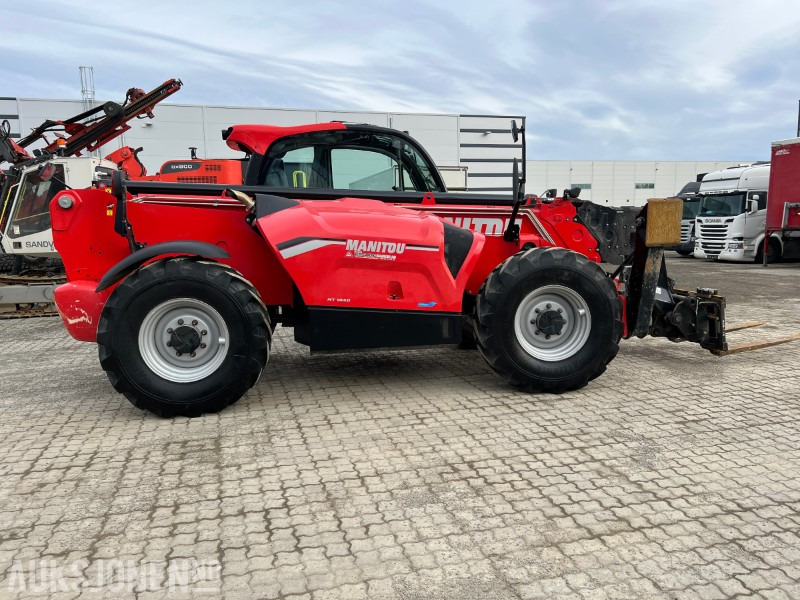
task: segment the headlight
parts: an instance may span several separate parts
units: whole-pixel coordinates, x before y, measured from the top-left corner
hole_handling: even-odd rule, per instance
[[[731,250],[735,250],[742,249],[743,247],[743,242],[732,242],[728,243],[728,249]]]

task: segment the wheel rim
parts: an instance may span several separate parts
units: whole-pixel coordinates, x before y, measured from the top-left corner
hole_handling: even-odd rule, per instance
[[[176,298],[160,304],[154,308],[145,316],[139,329],[138,342],[140,353],[146,365],[157,375],[169,381],[180,383],[188,383],[202,380],[216,371],[227,356],[229,335],[225,321],[217,310],[202,301],[189,298]]]
[[[515,333],[517,340],[525,352],[538,359],[550,362],[564,360],[576,354],[585,344],[591,332],[591,315],[588,304],[581,295],[569,288],[558,285],[547,285],[530,292],[520,303],[516,311],[514,322]]]

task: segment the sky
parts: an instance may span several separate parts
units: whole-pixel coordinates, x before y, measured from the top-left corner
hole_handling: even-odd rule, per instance
[[[679,0],[419,1],[241,0],[144,3],[102,3],[82,1],[37,1],[0,5],[0,97],[80,99],[79,65],[93,65],[97,100],[121,100],[128,86],[150,89],[175,76],[185,85],[171,100],[178,103],[265,107],[475,114],[526,115],[529,159],[627,160],[768,160],[771,141],[796,136],[800,85],[800,5],[792,0],[726,1]]]

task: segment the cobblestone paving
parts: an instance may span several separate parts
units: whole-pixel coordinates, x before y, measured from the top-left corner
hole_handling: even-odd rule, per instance
[[[71,341],[56,318],[1,322],[0,455],[0,598],[193,598],[376,599],[655,598],[800,597],[800,343],[719,359],[692,346],[655,340],[627,341],[606,374],[583,390],[559,396],[519,394],[494,378],[475,353],[450,349],[311,356],[280,329],[265,377],[247,397],[218,415],[163,420],[139,411],[114,392],[99,367],[94,346]],[[800,327],[800,264],[760,271],[749,267],[715,267],[679,262],[676,270],[719,279],[718,288],[733,290],[729,321],[769,318],[767,333],[742,332],[738,339],[789,332]]]

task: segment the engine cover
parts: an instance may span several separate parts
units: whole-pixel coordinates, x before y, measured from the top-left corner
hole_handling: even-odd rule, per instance
[[[307,307],[316,307],[460,313],[465,285],[484,242],[483,235],[449,226],[453,231],[446,233],[443,221],[432,214],[400,208],[375,200],[345,198],[337,201],[300,201],[296,205],[258,218],[256,224],[295,284]]]

